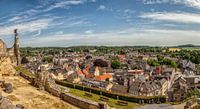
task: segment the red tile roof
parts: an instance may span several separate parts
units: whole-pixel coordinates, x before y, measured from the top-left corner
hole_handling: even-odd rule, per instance
[[[106,81],[104,80],[112,78],[112,75],[107,73],[99,76],[95,76],[95,80],[102,81]]]
[[[76,71],[78,75],[82,75],[84,73],[80,70],[78,70]]]
[[[117,55],[117,58],[120,60],[124,60],[125,59],[125,55]]]
[[[83,69],[83,74],[87,77],[85,78],[89,78],[93,76],[89,73],[90,72],[86,70],[88,69]]]

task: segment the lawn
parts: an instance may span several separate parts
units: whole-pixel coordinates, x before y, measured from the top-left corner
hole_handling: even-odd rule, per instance
[[[30,77],[34,77],[34,74],[33,74],[26,69],[20,66],[16,67],[15,66],[16,71],[21,72],[26,75]]]
[[[87,92],[79,90],[70,88],[69,94],[70,93],[77,96],[90,100],[98,102],[100,102],[99,97],[100,99],[100,95],[98,95],[90,93],[92,96],[92,97],[85,96],[85,93]],[[139,104],[135,103],[128,102],[128,105],[127,106],[123,106],[119,105],[116,104],[118,100],[110,98],[109,97],[109,101],[107,103],[110,107],[124,109],[134,109],[138,107],[139,106],[141,106]]]

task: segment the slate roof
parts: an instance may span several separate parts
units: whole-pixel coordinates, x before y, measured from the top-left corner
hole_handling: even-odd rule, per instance
[[[122,85],[116,84],[114,84],[111,89],[112,92],[121,93],[127,93],[128,88]]]

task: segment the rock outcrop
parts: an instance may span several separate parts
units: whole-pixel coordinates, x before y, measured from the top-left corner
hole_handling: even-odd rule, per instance
[[[0,92],[0,109],[21,109],[19,108],[18,108],[14,105],[13,105],[11,101],[5,97],[4,98]]]
[[[0,59],[0,76],[4,75],[11,76],[9,75],[14,75],[16,72],[13,65],[12,64],[11,59],[8,57],[4,57]]]

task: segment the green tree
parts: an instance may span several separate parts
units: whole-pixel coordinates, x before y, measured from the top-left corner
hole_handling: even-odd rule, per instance
[[[25,57],[24,56],[21,60],[21,64],[25,64],[29,63],[28,59]]]
[[[53,58],[48,56],[49,57],[44,57],[42,61],[45,62],[52,63],[53,62]]]
[[[148,59],[147,61],[148,65],[153,66],[159,66],[161,64],[155,60],[151,59]]]
[[[171,61],[171,65],[173,68],[177,68],[177,63],[175,61]]]
[[[171,57],[174,58],[176,57],[176,54],[173,53],[172,55],[171,53]]]
[[[119,61],[115,60],[113,62],[112,60],[111,67],[114,69],[119,69],[121,67],[121,63]]]

